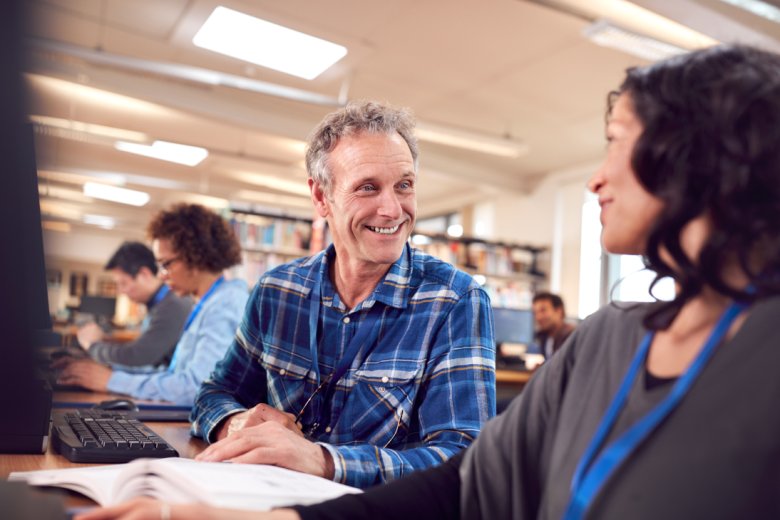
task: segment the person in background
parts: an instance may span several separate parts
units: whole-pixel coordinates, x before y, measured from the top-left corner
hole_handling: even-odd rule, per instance
[[[146,306],[146,315],[142,323],[139,337],[131,342],[117,343],[106,341],[103,329],[95,323],[91,322],[78,329],[77,338],[80,345],[92,358],[99,362],[112,365],[137,366],[167,366],[184,327],[185,321],[193,306],[192,301],[189,297],[181,297],[174,293],[157,276],[158,270],[153,251],[141,242],[125,242],[116,251],[105,266],[110,273],[120,294],[125,294],[132,301]]]
[[[315,505],[265,513],[251,513],[162,503],[146,498],[85,515],[78,520],[159,518],[163,510],[172,518],[372,519],[444,518],[485,519],[683,519],[780,518],[780,465],[778,459],[780,380],[776,374],[780,361],[780,175],[780,56],[753,48],[725,44],[630,70],[620,89],[609,97],[606,160],[588,184],[601,203],[602,243],[610,253],[642,255],[658,279],[671,276],[679,287],[673,301],[607,305],[580,324],[561,351],[544,364],[507,411],[486,425],[476,442],[464,453],[438,467],[371,490]]]
[[[555,294],[547,292],[540,292],[533,297],[532,306],[535,324],[535,341],[541,353],[547,361],[554,353],[558,351],[568,337],[574,330],[574,325],[565,322],[565,310],[564,303],[561,297]]]
[[[318,214],[327,220],[334,243],[321,253],[278,267],[260,277],[234,344],[200,391],[193,414],[193,433],[212,443],[199,459],[273,464],[310,473],[354,486],[367,487],[440,463],[472,443],[485,421],[495,413],[495,351],[491,310],[487,294],[472,277],[437,259],[411,248],[407,242],[416,218],[417,143],[413,133],[414,122],[408,111],[373,102],[356,102],[327,116],[310,137],[306,158],[312,202]]]
[[[148,227],[161,277],[172,291],[181,296],[191,296],[195,303],[185,322],[183,334],[177,344],[171,361],[167,368],[142,373],[118,368],[114,369],[90,360],[66,361],[58,381],[64,384],[79,385],[95,391],[119,393],[142,399],[162,400],[184,405],[192,405],[200,385],[224,355],[239,324],[248,296],[248,291],[245,281],[224,279],[223,271],[241,261],[240,246],[232,230],[221,217],[199,205],[179,204],[157,214]]]

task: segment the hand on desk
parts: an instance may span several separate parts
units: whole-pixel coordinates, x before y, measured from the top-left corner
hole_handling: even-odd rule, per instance
[[[90,346],[94,343],[103,340],[105,336],[105,334],[101,327],[94,322],[90,322],[79,328],[76,334],[79,345],[85,350],[89,350]]]
[[[326,449],[306,439],[295,421],[295,416],[278,410],[266,404],[259,404],[251,409],[229,417],[217,433],[218,441],[210,446],[195,458],[196,460],[211,461],[229,461],[242,463],[269,464],[311,474],[329,479],[333,478],[334,471],[332,457]]]
[[[51,365],[55,368],[62,370],[57,380],[58,383],[68,385],[77,385],[98,392],[103,392],[107,391],[108,382],[113,372],[111,368],[96,362],[90,359],[76,359],[64,357],[57,360]]]
[[[147,498],[138,498],[112,507],[95,509],[83,514],[77,515],[74,520],[109,520],[113,519],[128,520],[212,520],[220,519],[233,520],[300,520],[298,514],[291,510],[276,510],[268,512],[244,511],[240,510],[215,508],[199,504],[180,504],[174,505]]]
[[[267,404],[261,403],[248,410],[235,414],[227,418],[224,423],[219,429],[217,433],[217,439],[221,440],[243,429],[262,424],[266,422],[276,422],[287,428],[298,435],[303,436],[300,425],[296,423],[296,419],[295,415],[281,411]]]

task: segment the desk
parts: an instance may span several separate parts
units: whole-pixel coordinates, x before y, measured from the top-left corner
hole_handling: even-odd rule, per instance
[[[46,453],[40,454],[0,454],[0,478],[6,479],[11,472],[88,466],[97,464],[84,464],[71,462],[53,451],[50,443]],[[193,458],[206,448],[206,442],[189,436],[189,423],[182,422],[168,423],[145,422],[148,426],[174,447],[183,458]],[[124,397],[113,394],[84,392],[58,392],[55,396],[55,401],[84,402],[98,402],[103,400]],[[142,403],[145,401],[136,401]]]
[[[141,334],[139,329],[113,329],[102,341],[114,343],[124,343],[136,340]],[[77,333],[78,327],[74,325],[61,325],[53,327],[54,332],[59,333],[62,338],[62,342],[61,346],[68,347],[78,347]]]
[[[520,387],[520,389],[529,381],[534,372],[533,371],[523,370],[497,369],[496,372],[496,380],[498,384],[515,385]]]
[[[526,370],[496,369],[496,398],[497,412],[501,413],[516,396],[520,394],[524,387],[531,378],[534,372]]]

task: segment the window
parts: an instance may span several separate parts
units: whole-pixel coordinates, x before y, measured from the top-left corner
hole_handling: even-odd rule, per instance
[[[588,191],[583,204],[580,258],[579,307],[579,318],[586,317],[611,300],[624,301],[640,301],[669,300],[673,299],[675,292],[673,280],[669,278],[661,279],[650,295],[649,288],[655,277],[655,273],[645,268],[641,257],[634,255],[611,255],[604,252],[600,242],[601,228],[599,216],[600,210],[596,196]]]

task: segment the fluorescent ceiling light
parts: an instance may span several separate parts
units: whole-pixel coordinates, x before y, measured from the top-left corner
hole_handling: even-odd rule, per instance
[[[282,195],[274,193],[262,192],[251,190],[240,190],[235,193],[235,199],[242,201],[263,203],[275,206],[281,205],[307,209],[311,209],[311,203],[310,199],[306,198]]]
[[[85,214],[82,219],[84,223],[97,226],[106,229],[112,229],[115,227],[116,223],[115,219],[111,217],[107,216],[89,214]]]
[[[120,141],[115,142],[115,148],[122,151],[176,163],[191,166],[195,166],[204,160],[208,155],[208,150],[204,148],[163,141],[154,141],[152,145],[149,145]]]
[[[415,132],[418,139],[439,144],[466,149],[488,154],[511,158],[516,158],[527,153],[528,149],[527,144],[506,138],[498,138],[444,127],[418,121]]]
[[[720,0],[723,2],[734,6],[776,23],[780,23],[780,9],[777,7],[766,2],[758,0]]]
[[[308,202],[310,195],[310,191],[306,180],[294,181],[283,179],[275,175],[271,175],[242,171],[227,173],[231,177],[242,182],[279,191],[283,191],[304,197]]]
[[[81,191],[79,191],[65,187],[55,186],[48,183],[41,183],[39,186],[39,195],[42,197],[48,197],[82,203],[86,203],[93,202],[91,198],[87,196]]]
[[[204,206],[214,210],[221,210],[229,208],[230,204],[227,199],[200,194],[190,193],[184,194],[176,194],[173,196],[168,198],[171,203],[183,202],[187,202]]]
[[[148,203],[150,197],[148,193],[124,188],[91,182],[84,183],[83,190],[84,194],[90,197],[131,205],[136,206],[142,206]]]
[[[63,130],[84,133],[114,139],[131,141],[144,142],[148,140],[148,136],[144,133],[78,121],[61,118],[38,115],[31,115],[30,120],[37,125]]]
[[[654,61],[659,60],[687,52],[687,50],[668,43],[657,40],[644,35],[626,30],[616,26],[605,20],[600,20],[582,30],[583,35],[598,45],[622,51],[647,60]]]
[[[315,78],[347,54],[345,47],[218,5],[194,37],[193,42],[196,46],[235,58],[309,80]]]

